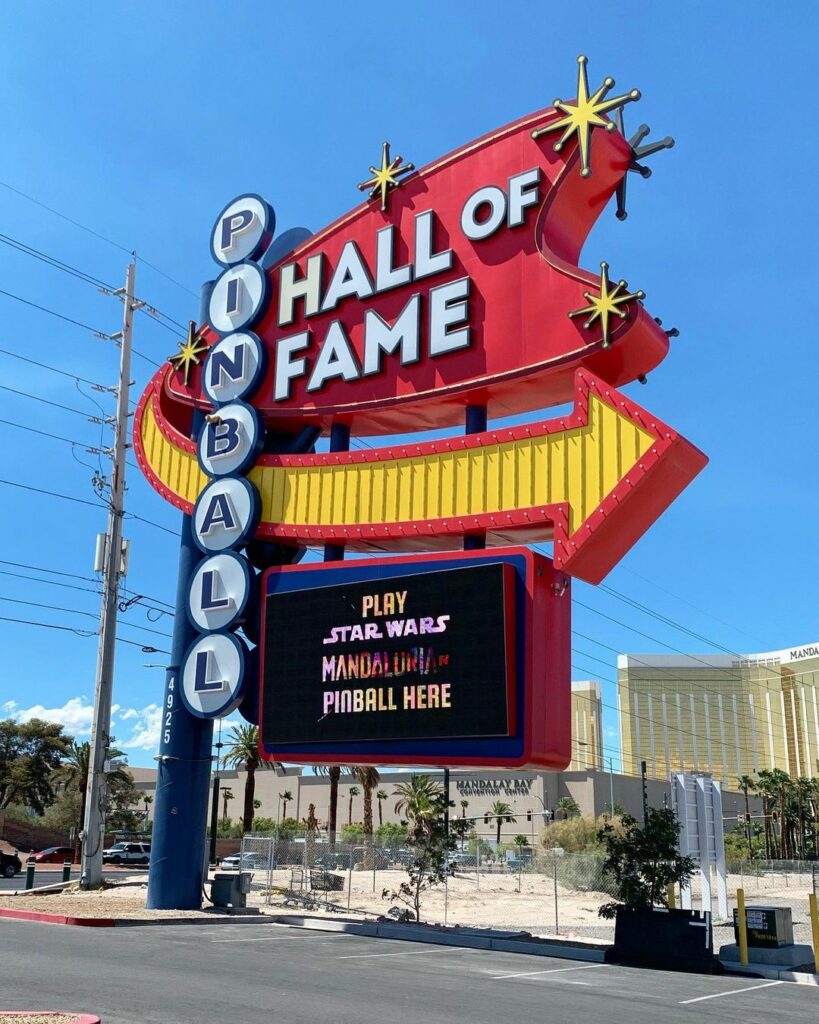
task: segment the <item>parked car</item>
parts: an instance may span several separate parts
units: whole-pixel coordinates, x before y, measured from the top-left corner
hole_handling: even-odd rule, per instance
[[[62,864],[66,861],[74,862],[75,851],[69,847],[56,846],[43,849],[39,852],[32,855],[33,860],[37,863],[45,863]]]
[[[267,867],[267,856],[260,853],[255,853],[247,852],[243,854],[237,853],[226,857],[220,861],[220,868],[231,870],[236,870],[251,871],[263,869]]]
[[[476,855],[463,852],[454,852],[449,855],[448,862],[451,868],[466,867],[472,867],[476,866],[477,860]]]
[[[16,874],[22,873],[22,863],[19,857],[15,854],[8,854],[0,852],[0,874],[7,878],[12,878]]]
[[[135,864],[148,865],[150,858],[150,852],[151,848],[149,843],[133,843],[119,842],[103,852],[103,864]]]

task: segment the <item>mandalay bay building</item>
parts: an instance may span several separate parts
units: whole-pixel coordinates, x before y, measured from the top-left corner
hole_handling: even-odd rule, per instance
[[[793,776],[819,776],[819,643],[772,652],[739,656],[713,655],[622,655],[618,657],[618,706],[624,771],[639,772],[641,760],[646,762],[648,776],[662,778],[675,771],[704,772],[735,789],[737,777],[768,769],[781,769]]]

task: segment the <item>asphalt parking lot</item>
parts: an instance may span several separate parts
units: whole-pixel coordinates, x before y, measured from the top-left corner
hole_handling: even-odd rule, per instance
[[[111,929],[70,928],[6,920],[0,922],[0,1009],[72,1009],[98,1013],[106,1024],[199,1024],[206,1020],[299,1024],[365,1024],[546,1021],[562,1024],[660,1024],[664,1022],[777,1020],[777,1024],[815,1024],[819,1016],[819,988],[731,976],[702,976],[648,971],[565,960],[293,929],[266,921],[199,925],[134,926]]]

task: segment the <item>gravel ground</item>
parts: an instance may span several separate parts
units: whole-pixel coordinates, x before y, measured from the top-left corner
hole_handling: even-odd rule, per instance
[[[50,893],[36,894],[32,892],[0,893],[0,907],[12,909],[33,911],[85,918],[116,918],[139,919],[208,917],[213,915],[213,911],[150,911],[145,908],[147,885],[142,882],[131,883],[123,882],[101,890],[87,891],[73,889],[60,893]]]
[[[74,1014],[44,1012],[40,1013],[6,1013],[0,1012],[0,1024],[74,1024],[81,1018]]]

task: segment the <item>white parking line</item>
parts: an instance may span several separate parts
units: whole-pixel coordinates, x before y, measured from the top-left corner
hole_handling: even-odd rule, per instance
[[[760,984],[738,989],[721,992],[680,1001],[681,1005],[733,995],[741,994],[763,988],[784,984],[783,981],[771,981]]]
[[[547,969],[538,971],[514,973],[500,976],[493,976],[490,980],[502,980],[514,978],[560,973],[598,968],[607,968],[609,965],[601,963],[595,963],[571,967]]]
[[[337,959],[365,958],[390,957],[427,954],[430,955],[447,952],[462,951],[467,947],[449,946],[451,947],[436,947],[432,949],[415,950],[403,952],[362,954],[354,954],[339,956]]]
[[[326,938],[326,933],[319,932],[314,934],[281,935],[269,936],[257,936],[237,938],[217,939],[211,939],[211,943],[259,942],[274,941],[286,942],[295,939],[305,940],[310,939]]]

